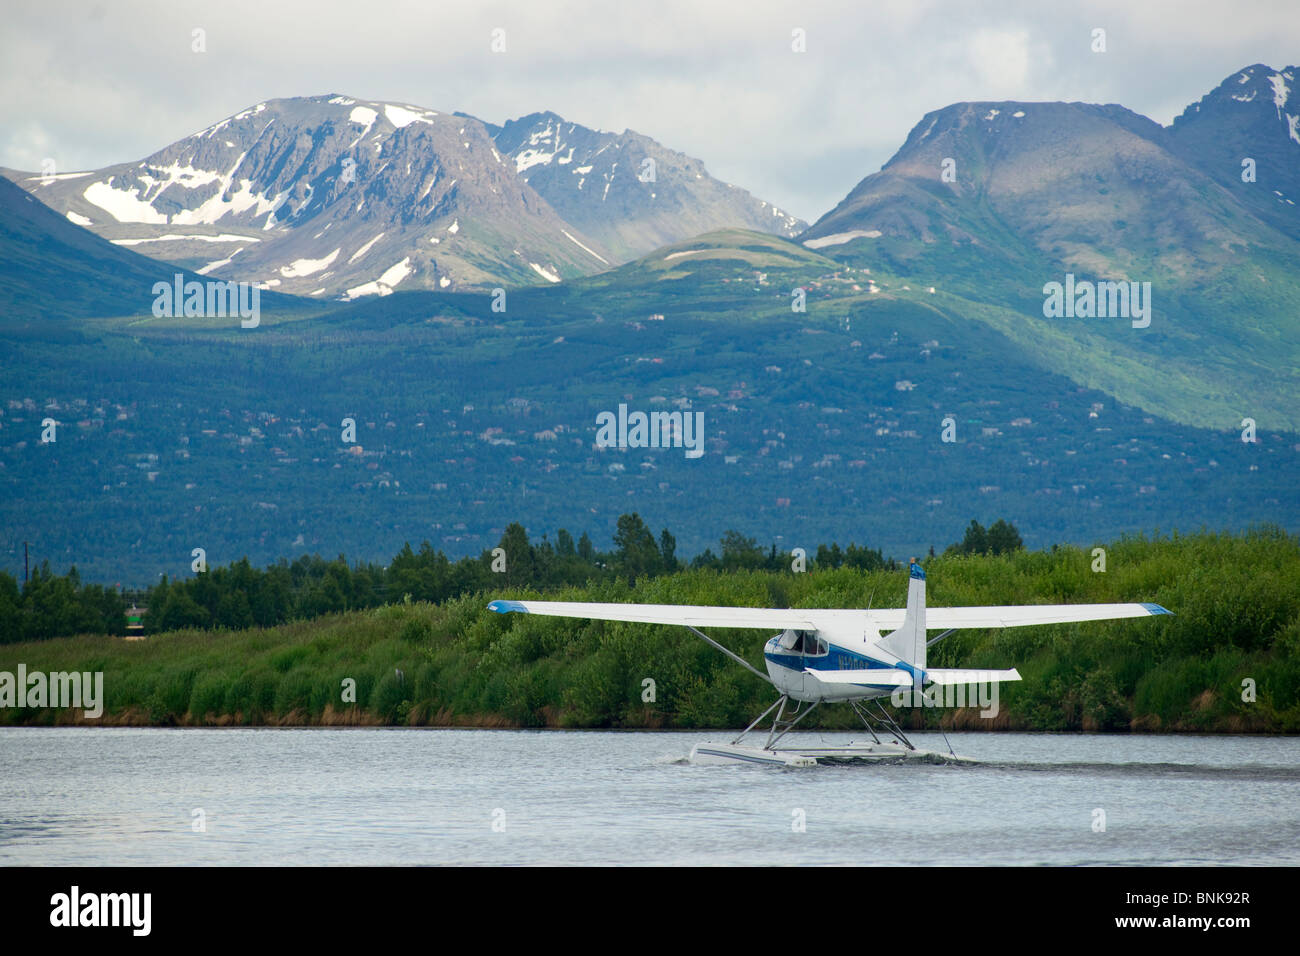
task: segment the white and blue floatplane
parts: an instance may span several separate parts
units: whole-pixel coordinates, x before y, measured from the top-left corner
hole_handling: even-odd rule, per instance
[[[880,702],[901,688],[922,693],[927,685],[962,685],[1021,680],[1018,670],[926,668],[926,649],[959,629],[1025,626],[1143,617],[1173,613],[1157,604],[1141,603],[926,608],[924,569],[912,560],[906,608],[861,610],[831,609],[776,609],[700,606],[496,600],[487,605],[492,611],[683,626],[775,688],[779,698],[738,736],[727,743],[699,743],[691,750],[692,763],[747,763],[808,767],[820,763],[965,759],[915,747]],[[847,703],[862,721],[871,739],[839,746],[777,746],[808,714],[824,703]],[[780,630],[763,648],[767,675],[698,629],[704,627]],[[762,746],[747,744],[745,740],[770,714],[773,718]],[[943,631],[928,639],[929,630]]]

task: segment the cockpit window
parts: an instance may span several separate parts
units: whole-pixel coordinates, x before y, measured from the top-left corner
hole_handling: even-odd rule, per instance
[[[798,630],[796,631],[787,631],[781,637],[781,646],[797,654],[802,654],[806,656],[818,656],[828,654],[828,647],[825,641],[816,636],[814,632]]]

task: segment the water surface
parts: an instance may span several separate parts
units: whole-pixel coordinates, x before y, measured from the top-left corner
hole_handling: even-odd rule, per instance
[[[1300,862],[1300,738],[949,733],[955,752],[981,760],[976,766],[909,764],[798,769],[691,765],[684,760],[695,742],[728,739],[724,733],[585,732],[385,729],[264,729],[0,728],[0,865],[415,864],[1294,864]],[[947,751],[942,736],[916,734],[917,746]],[[847,741],[847,734],[801,734],[803,741]],[[203,810],[204,832],[194,832],[195,810]]]

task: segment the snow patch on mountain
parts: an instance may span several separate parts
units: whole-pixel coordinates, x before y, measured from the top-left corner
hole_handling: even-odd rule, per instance
[[[240,181],[238,190],[225,197],[226,189],[219,191],[201,205],[193,210],[183,210],[170,219],[171,224],[187,225],[202,224],[212,225],[228,215],[239,215],[252,209],[254,218],[276,211],[288,197],[287,191],[270,198],[255,190],[250,179],[245,178]],[[223,180],[223,185],[229,181]]]
[[[46,175],[45,174],[27,177],[25,181],[30,182],[40,182],[44,183],[86,177],[84,176],[92,175],[93,171],[86,171],[84,172],[78,172]]]
[[[396,286],[411,274],[410,257],[406,257],[385,271],[376,279],[358,286],[347,289],[343,298],[349,300],[369,295],[385,296],[391,294]]]
[[[348,260],[348,264],[354,263],[368,252],[372,246],[382,238],[385,233],[381,232],[376,236],[358,249]]]
[[[176,241],[233,242],[260,242],[258,238],[234,234],[205,235],[201,234],[165,234],[165,235],[141,238],[115,239],[110,241],[117,245],[130,246],[153,242]]]
[[[83,194],[85,200],[102,209],[119,222],[126,223],[168,224],[168,219],[140,196],[140,187],[121,190],[113,188],[109,182],[96,182],[87,187]]]
[[[854,230],[847,232],[834,234],[804,241],[805,248],[816,249],[837,245],[841,245],[858,238],[878,238],[883,234],[878,230]]]
[[[559,129],[548,119],[545,129],[534,132],[529,136],[529,146],[515,154],[516,172],[521,174],[526,170],[537,165],[548,164],[563,147],[559,140]],[[572,150],[570,150],[570,160],[572,157]]]
[[[403,128],[415,122],[420,122],[428,124],[433,124],[428,115],[438,115],[429,111],[418,111],[391,104],[384,104],[385,116],[392,125],[397,128]]]
[[[197,224],[212,225],[228,215],[239,215],[252,209],[254,217],[275,212],[289,196],[287,190],[271,198],[254,190],[251,179],[244,178],[235,192],[229,192],[236,173],[247,155],[245,150],[226,174],[175,163],[165,167],[140,164],[142,171],[136,174],[144,186],[114,187],[115,177],[90,184],[81,195],[86,201],[102,209],[120,223],[193,225]],[[219,186],[208,199],[194,209],[184,209],[171,216],[162,213],[152,204],[172,186],[192,189],[213,184]],[[258,110],[248,110],[246,115]]]
[[[362,131],[349,145],[346,149],[351,149],[370,132],[378,116],[377,111],[367,107],[357,106],[351,112],[349,117],[350,121],[364,127]]]
[[[299,259],[286,266],[280,268],[280,274],[287,278],[294,278],[303,277],[317,273],[329,267],[339,255],[340,249],[336,248],[333,252],[320,259]]]
[[[567,231],[562,229],[561,232],[574,243],[604,264],[608,265],[609,261],[582,243]]]
[[[410,257],[406,257],[387,270],[381,275],[379,280],[381,283],[390,287],[394,287],[414,271],[410,268]]]
[[[555,153],[546,151],[529,149],[521,152],[516,156],[516,172],[520,174],[534,166],[549,163]]]
[[[1290,90],[1282,73],[1270,75],[1269,80],[1273,89],[1275,107],[1276,107],[1279,119],[1281,118],[1283,109],[1287,104]]]
[[[177,162],[168,167],[159,167],[145,166],[146,171],[138,174],[138,178],[146,184],[145,196],[151,194],[150,201],[174,184],[184,188],[193,189],[221,180],[221,175],[215,171],[196,169],[188,165],[182,166]]]
[[[209,263],[202,267],[196,270],[197,274],[202,275],[208,275],[210,272],[229,264],[237,255],[244,251],[244,247],[241,247],[232,253],[229,257]]]

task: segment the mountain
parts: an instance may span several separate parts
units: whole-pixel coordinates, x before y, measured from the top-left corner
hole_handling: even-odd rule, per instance
[[[257,565],[304,551],[380,559],[424,540],[457,556],[495,546],[509,522],[525,522],[534,538],[562,527],[606,542],[625,511],[679,534],[679,554],[698,552],[729,527],[787,550],[832,540],[877,546],[897,557],[955,540],[969,521],[1012,520],[1031,547],[1059,541],[1091,544],[1140,529],[1244,528],[1269,521],[1300,528],[1294,473],[1300,414],[1300,243],[1176,145],[1175,132],[1115,105],[960,103],[926,115],[892,160],[797,240],[727,228],[682,240],[591,275],[512,290],[508,314],[492,313],[488,295],[420,286],[415,272],[390,295],[321,302],[302,321],[267,322],[254,334],[178,321],[67,321],[80,338],[0,332],[0,391],[8,396],[0,423],[0,556],[13,569],[26,539],[57,565],[138,582],[186,572],[195,546],[217,565],[247,554]],[[1129,317],[1048,318],[1043,287],[1066,278],[1149,281],[1150,324],[1136,328]],[[681,448],[596,445],[597,415],[628,410],[702,413],[705,454],[688,458]],[[575,227],[516,172],[520,153],[501,152],[500,129],[457,117],[494,167],[592,250],[600,241]],[[315,207],[290,195],[275,209],[189,228],[281,239]],[[73,256],[63,252],[20,293],[55,314],[73,305],[60,292],[82,282]],[[1278,119],[1232,133],[1228,109],[1255,105],[1230,99],[1216,123],[1247,155],[1266,158]],[[70,423],[55,446],[34,446],[33,431],[46,414]],[[359,150],[394,155],[412,121]],[[93,175],[39,187],[84,196]],[[261,195],[236,176],[230,188],[251,211]],[[339,236],[357,211],[307,230]],[[42,221],[78,237],[80,228],[50,212]],[[343,439],[345,417],[356,425],[355,442]],[[165,199],[188,195],[173,183]]]
[[[5,178],[0,178],[0,299],[4,304],[1,315],[5,325],[46,317],[81,317],[147,310],[152,298],[150,288],[170,270],[158,263],[114,245],[69,222]]]
[[[1261,422],[1259,444],[1243,444],[1239,430],[1179,425],[1045,368],[1040,342],[1021,344],[971,314],[970,301],[833,260],[779,237],[735,230],[701,236],[595,277],[513,291],[508,314],[494,315],[484,294],[405,292],[336,304],[310,320],[264,324],[255,334],[123,321],[85,322],[87,342],[1,341],[0,392],[9,397],[0,432],[0,567],[21,568],[23,540],[59,568],[74,564],[90,580],[142,582],[189,573],[192,548],[204,547],[211,566],[247,556],[257,565],[307,552],[380,560],[425,541],[456,556],[495,547],[509,522],[523,521],[534,540],[563,528],[608,543],[619,514],[636,510],[654,529],[673,528],[681,555],[696,554],[731,527],[781,550],[852,541],[899,556],[956,541],[969,521],[1011,520],[1032,548],[1069,540],[1089,546],[1137,529],[1243,528],[1267,520],[1297,526],[1293,435]],[[705,454],[692,459],[679,447],[597,447],[597,415],[630,411],[702,414]],[[34,449],[32,436],[45,414],[69,423],[56,446]],[[791,310],[795,287],[807,290],[806,312]],[[355,443],[340,436],[344,417],[356,422]]]
[[[1300,239],[1300,122],[1300,93],[1294,86],[1300,67],[1290,66],[1278,70],[1256,63],[1231,76],[1175,119],[1166,139],[1171,149],[1233,194],[1235,198],[1267,222],[1293,238]],[[1243,160],[1254,160],[1254,182],[1243,182]]]
[[[859,238],[885,237],[909,240],[921,247],[939,241],[973,244],[999,256],[1036,264],[1043,262],[1093,274],[1124,274],[1154,267],[1186,279],[1204,262],[1221,263],[1224,247],[1262,241],[1286,245],[1205,174],[1168,149],[1161,126],[1122,107],[1066,103],[981,102],[956,104],[926,115],[881,172],[866,177],[840,203],[800,237],[810,248],[825,249]],[[946,183],[941,177],[946,159],[954,161],[955,181]]]
[[[367,102],[337,95],[267,101],[156,152],[141,162],[49,179],[23,173],[20,182],[46,204],[115,242],[194,267],[205,275],[260,282],[278,290],[323,297],[385,295],[397,288],[459,288],[554,281],[595,271],[606,265],[594,242],[561,219],[497,152],[484,126],[476,120],[394,103]]]
[[[64,320],[90,317],[150,314],[154,298],[153,286],[160,280],[172,284],[178,269],[109,242],[61,216],[7,179],[0,176],[0,324],[7,328],[37,320]],[[260,305],[284,308],[294,304],[291,298],[273,294],[261,298]],[[201,278],[183,269],[184,282]]]
[[[138,161],[89,172],[53,175],[3,171],[56,211],[111,241],[218,278],[251,281],[280,291],[326,299],[384,296],[397,289],[477,289],[545,283],[592,274],[670,242],[722,227],[748,227],[790,236],[806,225],[739,189],[710,178],[702,163],[630,131],[617,135],[566,124],[554,114],[538,114],[495,128],[473,117],[400,104],[329,95],[260,103]],[[637,178],[645,159],[654,160],[655,183]]]
[[[517,173],[568,221],[607,248],[618,262],[627,261],[688,237],[724,228],[745,228],[790,238],[802,231],[807,224],[739,188],[712,178],[700,160],[667,148],[651,138],[631,130],[618,133],[595,130],[567,121],[553,112],[534,113],[492,128],[497,149],[514,162]]]
[[[1179,421],[1224,428],[1250,416],[1292,429],[1300,425],[1300,377],[1300,244],[1286,227],[1282,211],[1266,219],[1240,195],[1264,196],[1265,189],[1211,176],[1214,160],[1191,161],[1186,154],[1192,133],[1167,129],[1120,106],[1070,103],[957,103],[926,115],[884,168],[864,178],[839,204],[799,237],[805,246],[847,264],[884,272],[963,299],[965,314],[1036,350],[1044,367],[1131,404]],[[1045,316],[1045,289],[1070,275],[1080,280],[1149,283],[1150,323],[1137,328],[1127,315],[1072,319]],[[1232,155],[1270,157],[1279,146],[1275,119],[1271,125],[1247,124],[1233,134],[1204,108],[1206,129],[1216,121]]]

